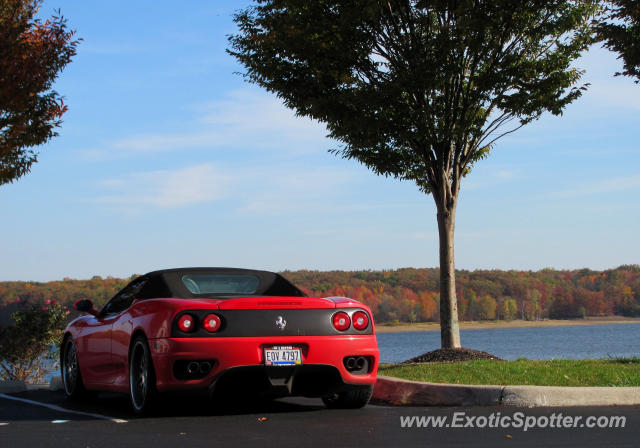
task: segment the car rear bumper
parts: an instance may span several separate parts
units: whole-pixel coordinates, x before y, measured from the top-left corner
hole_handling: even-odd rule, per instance
[[[246,382],[259,383],[281,395],[319,395],[311,385],[328,383],[319,389],[332,389],[350,385],[373,385],[376,380],[379,355],[375,335],[333,335],[327,336],[281,337],[177,338],[167,338],[153,339],[149,341],[156,375],[158,391],[186,389],[204,389],[229,380],[246,378]],[[264,348],[276,345],[284,345],[302,348],[302,366],[270,367],[264,365]],[[210,362],[212,366],[210,371],[200,378],[190,379],[180,375],[175,371],[176,363],[183,366],[185,361],[203,361]],[[370,362],[368,369],[357,374],[348,371],[343,360],[349,356],[365,356]]]

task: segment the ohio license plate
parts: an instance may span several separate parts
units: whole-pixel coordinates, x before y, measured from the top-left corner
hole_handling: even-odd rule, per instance
[[[289,346],[272,346],[264,349],[264,355],[265,365],[270,366],[286,366],[302,364],[302,357],[300,348]]]

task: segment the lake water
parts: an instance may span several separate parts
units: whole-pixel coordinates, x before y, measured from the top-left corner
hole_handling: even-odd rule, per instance
[[[624,324],[519,328],[478,330],[461,330],[461,342],[464,347],[485,351],[506,360],[521,358],[534,359],[552,359],[556,358],[575,359],[591,359],[615,357],[640,357],[640,323],[638,324]],[[440,348],[440,332],[436,331],[420,332],[379,333],[377,336],[381,357],[380,361],[386,363],[395,363],[404,361],[426,352]]]

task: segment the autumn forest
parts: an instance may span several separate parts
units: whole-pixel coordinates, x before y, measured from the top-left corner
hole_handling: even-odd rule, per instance
[[[516,319],[531,320],[620,315],[629,316],[640,316],[640,265],[625,265],[612,270],[596,271],[587,269],[564,271],[545,269],[538,271],[501,271],[497,270],[457,271],[457,292],[460,320],[509,320]],[[281,273],[311,296],[348,296],[364,302],[372,308],[377,322],[422,322],[439,320],[439,269],[404,268],[395,270],[373,271],[286,271]],[[96,276],[88,280],[65,279],[43,283],[37,282],[0,282],[0,325],[10,324],[10,314],[26,303],[48,304],[54,301],[65,304],[71,309],[73,301],[89,297],[99,308],[131,280]],[[72,311],[70,318],[78,314]]]

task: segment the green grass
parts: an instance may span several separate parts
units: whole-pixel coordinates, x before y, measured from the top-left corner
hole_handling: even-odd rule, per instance
[[[405,365],[395,364],[380,365],[379,375],[389,376],[418,381],[455,384],[518,385],[575,386],[640,386],[640,358],[618,358],[616,359],[588,360],[562,360],[534,361],[523,359],[512,361],[499,361],[483,360],[460,362],[446,362]]]

